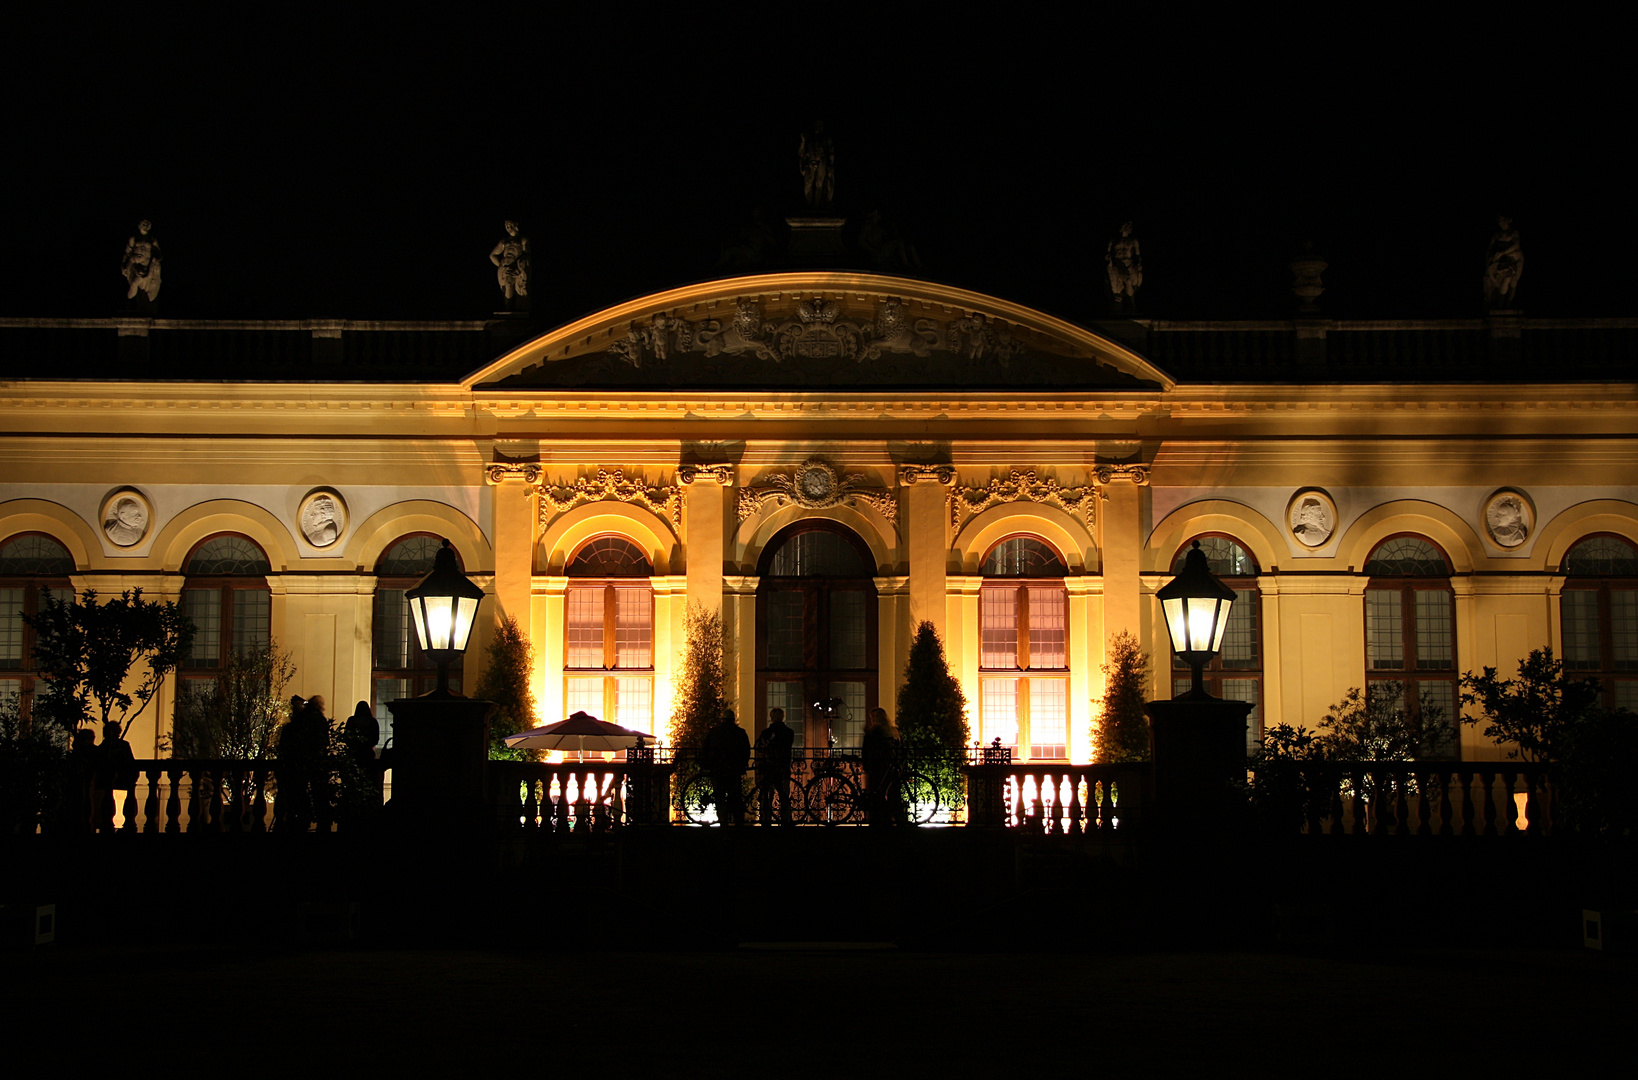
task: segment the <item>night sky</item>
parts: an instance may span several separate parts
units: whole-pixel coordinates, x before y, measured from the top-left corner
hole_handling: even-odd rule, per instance
[[[1104,247],[1121,219],[1135,217],[1146,269],[1142,313],[1167,318],[1280,318],[1294,311],[1287,262],[1306,238],[1330,261],[1322,310],[1335,317],[1476,317],[1483,253],[1498,210],[1516,217],[1527,259],[1518,299],[1530,316],[1630,315],[1638,221],[1628,208],[1632,92],[1608,63],[1596,28],[1336,24],[1269,14],[1217,26],[1113,24],[1100,15],[958,19],[946,11],[887,18],[805,7],[802,15],[688,15],[470,22],[409,12],[305,20],[298,10],[214,7],[193,15],[134,14],[94,25],[74,15],[26,26],[4,45],[12,225],[0,315],[118,315],[124,294],[119,255],[139,218],[151,217],[165,254],[162,314],[171,317],[486,318],[500,298],[487,256],[507,215],[519,218],[533,246],[537,317],[546,327],[643,292],[725,274],[720,255],[759,213],[773,223],[802,210],[795,149],[800,131],[821,117],[836,139],[839,210],[853,221],[876,209],[920,252],[923,276],[1014,299],[1078,320],[1100,316]]]

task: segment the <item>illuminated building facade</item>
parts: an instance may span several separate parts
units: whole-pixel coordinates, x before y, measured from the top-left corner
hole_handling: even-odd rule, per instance
[[[892,710],[915,625],[933,621],[967,694],[975,738],[1003,740],[1024,760],[1088,759],[1109,636],[1130,630],[1154,658],[1153,695],[1170,696],[1176,680],[1154,596],[1195,538],[1242,600],[1207,685],[1254,704],[1253,724],[1316,723],[1349,688],[1381,681],[1454,708],[1460,673],[1491,665],[1506,671],[1544,645],[1605,683],[1609,703],[1638,709],[1638,320],[1530,320],[1514,314],[1440,322],[1111,323],[1088,329],[986,295],[865,273],[786,273],[717,281],[632,300],[527,341],[502,323],[193,323],[159,320],[0,320],[8,380],[0,397],[0,614],[31,610],[45,588],[135,589],[182,604],[200,629],[183,669],[130,738],[140,755],[158,749],[177,693],[220,668],[233,649],[271,638],[294,656],[297,693],[376,704],[429,689],[434,672],[418,655],[402,598],[447,537],[466,571],[530,635],[543,722],[577,709],[663,733],[690,603],[722,613],[730,690],[744,720],[783,705],[810,746],[826,737],[802,703],[839,696],[849,708],[828,735],[856,741],[870,706]],[[27,629],[13,617],[0,627],[0,693],[33,693]],[[1501,756],[1471,727],[1460,733],[1461,757]],[[478,639],[462,676],[469,688],[485,641]]]

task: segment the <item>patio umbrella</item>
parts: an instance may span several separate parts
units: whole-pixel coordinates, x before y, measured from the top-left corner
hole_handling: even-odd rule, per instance
[[[528,730],[505,738],[505,742],[509,747],[542,750],[615,751],[627,749],[652,736],[599,719],[581,711],[562,721]]]

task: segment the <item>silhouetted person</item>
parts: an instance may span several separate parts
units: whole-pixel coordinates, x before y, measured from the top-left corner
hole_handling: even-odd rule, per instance
[[[772,825],[772,806],[776,794],[780,805],[780,823],[786,825],[793,824],[790,805],[791,759],[795,733],[785,722],[783,709],[775,708],[770,711],[770,722],[759,735],[755,744],[755,766],[761,825]]]
[[[130,790],[134,786],[136,770],[134,754],[129,743],[122,736],[121,725],[116,721],[109,721],[103,727],[103,741],[97,748],[94,786],[97,792],[97,827],[104,831],[112,831],[117,808],[115,792]]]
[[[360,700],[357,704],[351,717],[347,720],[343,730],[343,741],[349,755],[368,773],[375,765],[374,748],[380,737],[380,727],[367,701]]]
[[[292,698],[292,716],[281,732],[278,746],[277,767],[280,827],[300,833],[316,821],[322,821],[328,810],[325,788],[327,780],[328,725],[323,714],[323,701],[319,695],[305,702],[298,696]]]
[[[870,722],[863,737],[862,756],[866,782],[866,793],[870,824],[896,823],[899,819],[897,789],[897,761],[900,743],[884,709],[878,707],[870,711]]]
[[[739,725],[732,710],[725,710],[723,719],[707,732],[700,761],[711,778],[717,801],[719,824],[744,824],[743,794],[741,788],[742,777],[749,764],[751,746],[749,737]]]

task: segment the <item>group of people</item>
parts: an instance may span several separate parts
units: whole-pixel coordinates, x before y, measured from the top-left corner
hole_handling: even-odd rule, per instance
[[[699,755],[700,767],[709,775],[717,800],[719,821],[723,824],[743,825],[747,816],[741,777],[754,763],[759,822],[773,825],[776,805],[780,824],[792,825],[791,792],[792,761],[795,732],[786,722],[784,708],[771,708],[768,721],[753,745],[732,710],[725,710],[722,720],[708,731]],[[869,816],[871,824],[893,823],[902,817],[897,808],[897,772],[901,751],[901,740],[883,708],[872,708],[861,751]]]
[[[82,727],[75,730],[69,756],[69,817],[71,827],[77,832],[111,831],[115,828],[116,792],[128,791],[136,785],[137,769],[133,752],[118,721],[108,721],[102,728],[102,741],[98,744],[94,727]]]
[[[330,780],[332,768],[332,730],[321,694],[305,699],[297,695],[291,698],[289,719],[280,731],[277,754],[279,829],[302,832],[315,822],[322,827],[332,819]],[[339,731],[342,758],[354,766],[360,779],[374,779],[378,774],[375,746],[380,736],[379,725],[367,701],[359,701],[353,713]]]

